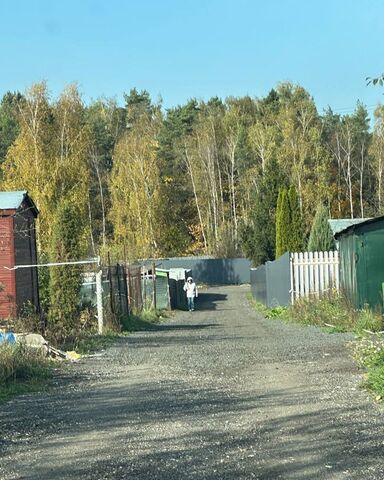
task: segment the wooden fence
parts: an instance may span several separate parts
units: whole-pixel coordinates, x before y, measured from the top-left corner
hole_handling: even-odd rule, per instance
[[[339,290],[339,256],[337,251],[331,251],[327,252],[309,252],[291,253],[290,261],[291,291],[291,303],[293,304],[296,299],[302,297],[308,297],[313,295],[318,296],[325,293]]]

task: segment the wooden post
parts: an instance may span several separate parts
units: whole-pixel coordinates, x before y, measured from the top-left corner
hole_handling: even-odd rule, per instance
[[[153,288],[153,301],[154,309],[158,308],[157,307],[156,292],[156,267],[154,262],[152,265],[152,270]]]
[[[102,285],[102,270],[99,270],[96,274],[96,286],[97,308],[98,330],[99,335],[102,335],[103,331],[103,314]]]
[[[115,313],[114,302],[113,294],[112,275],[111,267],[110,252],[108,252],[108,272],[109,282],[110,298],[110,302],[111,312],[114,313]]]
[[[294,274],[293,270],[294,266],[293,259],[294,257],[292,253],[290,253],[290,289],[291,301],[291,305],[295,304],[294,303],[294,288],[295,290],[294,283]]]

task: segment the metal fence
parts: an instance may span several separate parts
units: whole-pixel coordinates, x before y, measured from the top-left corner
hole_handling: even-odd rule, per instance
[[[221,285],[242,284],[250,282],[250,274],[251,262],[245,258],[217,258],[206,256],[180,257],[157,259],[146,260],[141,263],[146,264],[155,262],[157,267],[163,269],[182,268],[193,271],[193,277],[196,282],[211,285]]]
[[[286,253],[274,261],[267,262],[267,263],[256,268],[252,268],[250,271],[251,281],[251,291],[255,299],[265,305],[269,308],[273,308],[277,306],[288,306],[290,303],[290,254]]]
[[[103,308],[105,313],[110,313],[117,318],[128,315],[131,311],[136,310],[140,311],[146,308],[170,309],[170,295],[168,274],[163,272],[153,275],[152,271],[145,270],[139,265],[131,265],[127,266],[119,264],[104,266],[102,269],[102,288]],[[96,295],[96,276],[94,272],[89,272],[83,276],[83,283],[81,289],[81,302],[85,305],[96,307],[97,300]]]
[[[287,306],[299,298],[314,295],[318,296],[327,293],[331,290],[339,290],[339,261],[338,252],[310,252],[288,253],[288,252],[283,255],[274,261],[266,262],[265,264],[250,270],[251,284],[251,292],[255,299],[270,308],[278,306]]]

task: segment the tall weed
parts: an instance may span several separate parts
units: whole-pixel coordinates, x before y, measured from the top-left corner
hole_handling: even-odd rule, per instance
[[[0,344],[0,403],[6,401],[15,395],[42,390],[46,387],[47,383],[52,371],[51,361],[38,352],[28,348],[20,344],[11,345],[5,342]]]

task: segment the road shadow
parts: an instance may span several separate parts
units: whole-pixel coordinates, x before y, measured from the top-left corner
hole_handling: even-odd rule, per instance
[[[115,387],[111,381],[87,391],[74,392],[60,401],[58,409],[55,401],[25,404],[33,409],[34,429],[42,440],[28,445],[29,456],[41,459],[31,467],[27,456],[20,459],[21,475],[29,469],[29,480],[51,480],[53,470],[56,478],[114,478],[110,474],[118,465],[124,475],[117,478],[169,480],[175,478],[200,478],[216,480],[251,479],[317,479],[340,478],[367,478],[362,474],[364,466],[374,465],[379,476],[384,467],[381,460],[382,438],[380,424],[373,432],[362,416],[358,407],[319,405],[301,413],[291,409],[296,405],[314,405],[314,398],[304,395],[302,389],[272,389],[267,393],[257,392],[234,395],[217,388],[197,388],[180,381],[168,382],[145,381]],[[27,408],[2,424],[4,429],[23,434],[31,411]],[[9,457],[14,446],[13,441],[3,441],[2,454]],[[72,442],[83,451],[74,462]],[[321,388],[312,392],[315,398],[322,394]],[[274,417],[271,413],[277,407],[280,414]],[[176,424],[179,430],[176,437],[174,430]]]
[[[198,297],[196,300],[196,310],[205,310],[212,311],[217,309],[218,303],[223,302],[227,300],[227,294],[222,294],[206,292],[199,293]]]

